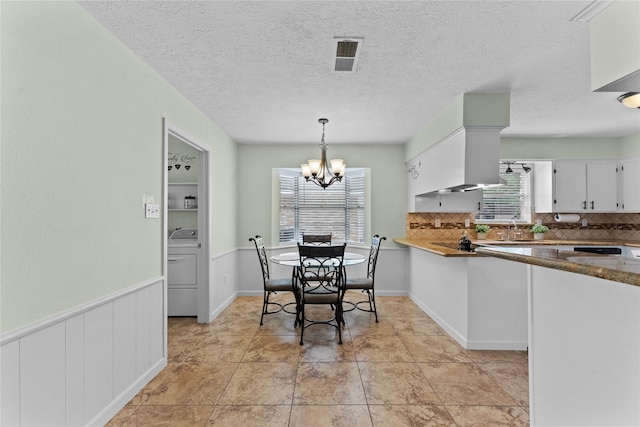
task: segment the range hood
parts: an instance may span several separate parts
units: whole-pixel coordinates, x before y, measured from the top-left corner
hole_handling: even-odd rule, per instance
[[[504,127],[464,127],[459,129],[432,146],[408,163],[408,168],[417,171],[418,177],[409,180],[410,194],[420,195],[440,193],[469,191],[500,183],[499,170],[500,132]]]

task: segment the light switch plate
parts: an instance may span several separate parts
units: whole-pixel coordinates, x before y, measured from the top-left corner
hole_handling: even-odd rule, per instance
[[[145,218],[158,218],[160,217],[160,213],[159,204],[151,203],[146,203],[145,206]]]
[[[465,228],[469,228],[470,226],[470,221],[467,217],[467,219],[465,219]]]
[[[437,228],[441,227],[441,220],[439,219],[435,219],[435,227]]]

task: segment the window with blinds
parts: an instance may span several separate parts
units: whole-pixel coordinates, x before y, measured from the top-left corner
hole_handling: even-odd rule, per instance
[[[483,188],[483,207],[482,211],[476,214],[476,221],[491,222],[489,221],[504,222],[512,220],[523,222],[531,222],[531,174],[524,171],[515,169],[510,173],[505,173],[507,165],[500,165],[500,177],[506,181],[506,184],[497,186],[487,187]]]
[[[332,243],[364,243],[365,225],[365,169],[348,169],[341,182],[337,182],[324,189],[310,182],[306,182],[300,172],[284,169],[280,169],[280,244],[288,244],[302,241],[302,234],[332,234]]]

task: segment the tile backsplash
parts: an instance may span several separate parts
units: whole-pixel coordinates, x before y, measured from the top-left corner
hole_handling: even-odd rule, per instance
[[[554,221],[554,214],[535,214],[531,216],[533,224],[539,219],[545,225],[549,227],[549,232],[545,234],[545,239],[556,240],[618,240],[640,242],[640,213],[594,213],[580,214],[580,219],[587,219],[587,225],[583,227],[581,222],[572,223],[558,222]],[[459,239],[463,231],[467,230],[472,239],[476,238],[474,213],[406,213],[406,239],[427,239],[433,241],[447,241]],[[490,224],[491,229],[487,235],[488,240],[500,240],[499,233],[507,230],[507,224]],[[519,229],[525,230],[525,239],[531,239],[530,224],[518,224]],[[465,220],[469,220],[470,226],[465,228]],[[441,227],[435,227],[438,219]]]

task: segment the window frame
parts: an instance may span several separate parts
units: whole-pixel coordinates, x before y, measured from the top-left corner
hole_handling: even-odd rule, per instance
[[[301,231],[297,228],[299,224],[294,228],[293,240],[281,241],[281,227],[280,223],[281,205],[281,188],[280,177],[281,173],[297,178],[298,182],[306,188],[315,191],[330,191],[335,184],[325,190],[318,186],[310,182],[305,182],[302,176],[300,169],[286,168],[274,168],[272,176],[272,188],[274,196],[272,210],[272,242],[278,242],[278,246],[289,246],[294,245],[299,241],[295,235]],[[347,185],[349,175],[357,174],[361,174],[363,178],[362,188],[364,190],[362,206],[358,208],[362,210],[362,225],[360,234],[362,241],[357,241],[347,240],[346,243],[355,246],[366,246],[370,235],[370,225],[371,221],[370,214],[371,197],[370,180],[370,168],[347,168],[345,172],[347,179],[336,185]],[[345,217],[345,232],[346,234],[349,226]],[[339,243],[343,241],[341,235],[340,238],[332,241]],[[344,195],[351,194],[345,189]],[[343,208],[346,216],[347,208]]]
[[[505,164],[500,164],[499,174],[501,181],[517,175],[525,179],[524,185],[520,189],[520,198],[522,198],[520,206],[520,214],[521,218],[515,219],[513,217],[509,218],[489,219],[480,217],[482,213],[485,212],[485,208],[490,204],[486,202],[486,189],[491,192],[491,188],[498,188],[502,186],[494,186],[483,189],[483,196],[482,211],[474,213],[475,223],[498,224],[505,224],[513,220],[517,223],[526,224],[531,223],[533,210],[534,184],[533,174],[535,173],[535,165],[528,163],[531,169],[528,173],[523,170],[515,170],[509,174],[505,172],[508,166]],[[512,169],[517,166],[512,163]]]

